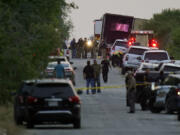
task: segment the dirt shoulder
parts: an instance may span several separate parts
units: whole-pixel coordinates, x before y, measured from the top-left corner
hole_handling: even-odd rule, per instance
[[[18,126],[16,126],[16,125],[13,118],[13,106],[11,105],[7,105],[9,106],[0,106],[0,135],[19,135],[23,132],[23,128]]]

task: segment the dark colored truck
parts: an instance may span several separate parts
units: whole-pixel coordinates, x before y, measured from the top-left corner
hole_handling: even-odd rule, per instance
[[[107,13],[103,15],[102,22],[101,41],[103,38],[105,42],[105,44],[106,44],[108,48],[112,46],[112,45],[116,39],[128,39],[131,33],[131,31],[133,28],[134,17],[130,16],[127,16],[115,14],[114,14]]]

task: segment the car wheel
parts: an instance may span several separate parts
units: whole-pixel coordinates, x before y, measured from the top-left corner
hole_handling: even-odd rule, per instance
[[[14,118],[16,125],[22,125],[23,124],[23,120],[21,116],[20,117],[20,112],[18,108],[16,107],[14,107]]]
[[[34,127],[34,123],[31,121],[27,121],[27,123],[26,127],[29,129],[35,128]]]
[[[80,129],[81,127],[81,120],[80,119],[76,119],[73,124],[73,127],[76,129]]]
[[[170,109],[169,105],[168,100],[166,100],[165,107],[165,112],[168,114],[173,114],[173,110]]]

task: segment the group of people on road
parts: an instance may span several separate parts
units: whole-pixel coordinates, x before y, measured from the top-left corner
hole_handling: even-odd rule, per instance
[[[100,77],[102,71],[102,73],[103,79],[106,84],[108,81],[108,76],[109,68],[111,68],[109,61],[107,59],[103,59],[101,62],[101,65],[97,63],[97,59],[96,61],[95,59],[92,65],[91,64],[89,60],[87,61],[87,65],[84,67],[83,72],[84,79],[86,80],[86,86],[87,88],[86,93],[89,94],[89,87],[91,84],[91,90],[92,94],[95,94],[96,92],[100,93],[101,92]]]
[[[92,42],[92,45],[88,46],[88,40],[87,38],[81,39],[83,38],[79,38],[79,39],[76,43],[76,41],[74,37],[70,43],[70,48],[72,51],[72,58],[87,58],[88,51],[89,52],[91,53],[91,58],[96,58],[96,53],[98,49],[98,44],[97,40],[94,39]]]

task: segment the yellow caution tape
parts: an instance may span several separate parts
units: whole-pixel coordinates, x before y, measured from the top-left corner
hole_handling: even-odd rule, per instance
[[[125,84],[121,85],[118,85],[114,86],[116,85],[112,86],[108,86],[96,87],[88,87],[90,88],[85,87],[79,88],[75,88],[75,90],[81,90],[94,89],[105,89],[110,88],[108,89],[115,88],[122,88],[126,86]],[[141,86],[139,85],[147,85],[152,83],[139,83],[135,85]]]

